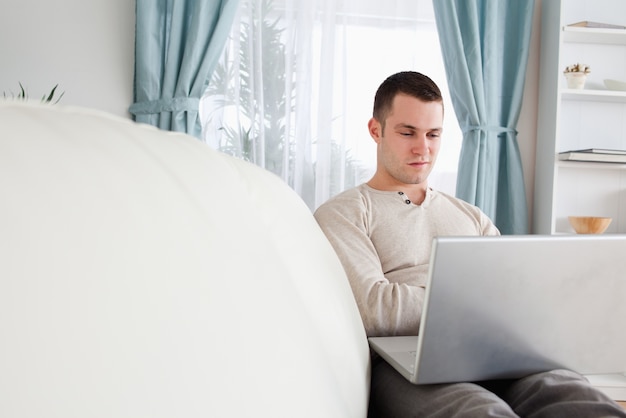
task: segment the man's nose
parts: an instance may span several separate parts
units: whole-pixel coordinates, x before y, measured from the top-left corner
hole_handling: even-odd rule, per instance
[[[417,136],[419,137],[415,138],[412,144],[412,148],[411,149],[414,154],[419,154],[421,155],[426,153],[428,149],[428,141],[426,137],[427,136]]]

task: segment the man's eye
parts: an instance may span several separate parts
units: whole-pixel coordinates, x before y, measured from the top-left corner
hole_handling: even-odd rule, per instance
[[[434,133],[429,133],[428,136],[431,137],[436,138],[440,137],[440,133],[438,132],[432,132]]]
[[[413,134],[413,132],[411,131],[407,131],[403,132],[400,132],[400,135],[405,136],[412,136]]]

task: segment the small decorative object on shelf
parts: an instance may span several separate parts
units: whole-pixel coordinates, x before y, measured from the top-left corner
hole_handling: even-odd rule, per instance
[[[565,76],[567,81],[568,88],[573,89],[583,89],[586,81],[586,77],[591,71],[589,66],[584,64],[577,63],[577,64],[567,66],[564,71]]]
[[[604,79],[604,84],[608,90],[622,91],[626,91],[626,82],[617,80],[609,79]]]
[[[608,217],[580,216],[569,216],[568,218],[569,222],[574,229],[576,233],[581,234],[602,234],[608,227],[612,220],[612,218]]]

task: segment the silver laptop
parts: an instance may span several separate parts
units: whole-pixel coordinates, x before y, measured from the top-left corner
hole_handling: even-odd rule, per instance
[[[422,384],[515,378],[556,368],[564,368],[586,374],[626,372],[626,235],[608,234],[604,235],[563,235],[555,236],[533,235],[490,237],[441,237],[434,240],[422,319],[419,336],[369,338],[370,346],[412,383]]]

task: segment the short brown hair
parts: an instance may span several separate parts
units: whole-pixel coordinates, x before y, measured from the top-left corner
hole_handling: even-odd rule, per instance
[[[405,94],[426,102],[431,102],[435,101],[443,103],[443,99],[439,88],[433,80],[427,76],[415,71],[404,71],[389,76],[379,87],[375,96],[373,111],[373,117],[380,122],[384,130],[386,119],[392,107],[393,101],[397,94]]]

